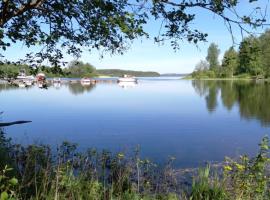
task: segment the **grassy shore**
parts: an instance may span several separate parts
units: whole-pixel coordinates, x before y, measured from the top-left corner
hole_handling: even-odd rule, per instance
[[[19,144],[13,144],[10,139],[6,139],[5,134],[1,133],[0,138],[0,200],[23,199],[30,199],[63,200],[61,199],[80,200],[86,199],[93,200],[236,200],[263,200],[270,199],[269,188],[270,180],[268,167],[269,165],[269,141],[267,137],[263,138],[257,156],[253,158],[242,156],[237,160],[226,158],[224,164],[219,167],[220,170],[216,170],[208,165],[206,168],[202,168],[198,170],[193,170],[192,185],[179,184],[179,170],[173,169],[173,162],[174,158],[169,159],[165,167],[160,167],[156,165],[148,159],[142,159],[139,155],[139,149],[135,150],[133,156],[128,156],[121,152],[114,154],[104,150],[100,152],[95,149],[90,149],[85,152],[78,152],[76,144],[65,142],[53,153],[53,149],[45,145],[35,145],[23,146]]]

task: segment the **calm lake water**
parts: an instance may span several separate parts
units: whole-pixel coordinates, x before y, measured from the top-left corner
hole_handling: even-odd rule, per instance
[[[222,161],[225,156],[235,157],[240,154],[252,154],[256,153],[261,138],[265,135],[270,133],[270,83],[261,83],[237,81],[200,81],[178,80],[174,78],[144,78],[139,80],[138,85],[124,85],[100,83],[93,86],[83,86],[79,84],[66,84],[51,86],[46,90],[34,86],[30,88],[16,88],[0,84],[0,111],[5,111],[1,117],[1,121],[32,120],[32,123],[4,128],[7,135],[16,141],[24,144],[33,143],[41,143],[50,144],[55,146],[65,140],[77,143],[82,150],[92,147],[114,151],[131,151],[139,144],[142,156],[161,163],[166,161],[169,156],[176,156],[176,167],[194,167],[209,161]]]

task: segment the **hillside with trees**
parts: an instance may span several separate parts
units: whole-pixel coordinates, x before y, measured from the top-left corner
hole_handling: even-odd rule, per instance
[[[157,77],[161,75],[157,72],[149,71],[137,71],[129,70],[113,69],[101,69],[96,72],[100,75],[115,77],[120,77],[126,74],[138,77]]]
[[[97,76],[96,68],[92,65],[89,63],[85,63],[81,61],[71,61],[68,65],[68,67],[63,69],[64,75],[66,77],[78,78],[87,77],[93,77]]]
[[[220,51],[218,45],[213,43],[209,46],[207,55],[205,60],[200,61],[195,67],[195,71],[191,75],[192,78],[252,78],[257,79],[266,78],[270,78],[270,30],[264,31],[264,33],[257,37],[253,36],[248,37],[243,39],[239,46],[239,49],[237,50],[233,47],[231,47],[225,52],[221,63],[220,64],[218,58]]]

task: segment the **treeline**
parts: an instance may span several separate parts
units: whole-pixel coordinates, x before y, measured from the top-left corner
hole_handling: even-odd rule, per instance
[[[48,77],[66,77],[72,74],[71,73],[69,69],[70,68],[63,69],[60,67],[59,66],[51,67],[43,65],[41,66],[35,67],[27,65],[23,65],[7,64],[1,64],[0,67],[0,78],[6,78],[11,79],[15,78],[22,72],[23,72],[27,75],[32,75],[34,76],[38,74],[39,73],[43,73]]]
[[[63,68],[58,66],[53,67],[47,66],[40,66],[36,67],[25,65],[4,64],[0,65],[0,78],[8,78],[10,79],[15,78],[19,75],[21,71],[25,72],[28,75],[34,75],[34,76],[38,73],[44,73],[48,77],[59,77],[78,78],[87,77],[108,76],[117,77],[122,76],[126,74],[134,76],[143,77],[149,76],[148,77],[160,76],[160,74],[156,72],[152,72],[150,71],[146,72],[140,71],[125,70],[115,69],[107,69],[97,70],[94,66],[89,63],[85,63],[80,61],[71,61],[67,66]]]
[[[63,71],[65,77],[76,78],[89,77],[93,77],[98,76],[97,71],[95,67],[89,63],[84,63],[80,61],[72,61],[68,64],[67,68],[64,68]]]
[[[149,71],[137,71],[129,70],[113,69],[99,69],[101,70],[97,70],[97,73],[101,75],[108,76],[117,77],[124,76],[122,75],[126,74],[138,77],[156,77],[161,75],[157,72]]]
[[[10,64],[1,64],[0,67],[0,78],[14,78],[18,76],[20,71],[23,70],[28,74],[32,75],[33,73],[31,69],[33,68],[31,68],[26,65],[19,65],[21,66]]]
[[[236,50],[231,46],[224,54],[221,64],[219,62],[218,58],[220,51],[217,44],[212,43],[209,47],[207,56],[206,60],[202,60],[196,65],[195,70],[192,74],[192,78],[234,78],[232,77],[241,78],[257,78],[255,79],[264,78],[270,78],[270,30],[267,30],[262,34],[258,37],[254,36],[247,37],[241,42],[238,50]]]
[[[64,68],[57,66],[52,67],[43,65],[41,66],[35,66],[35,67],[27,65],[20,65],[8,64],[10,63],[0,65],[0,78],[6,78],[10,79],[15,78],[21,73],[19,72],[23,72],[27,75],[31,75],[35,76],[39,73],[43,73],[48,77],[72,77],[76,78],[87,77],[92,77],[97,76],[96,70],[94,66],[88,63],[84,63],[80,61],[72,61]]]

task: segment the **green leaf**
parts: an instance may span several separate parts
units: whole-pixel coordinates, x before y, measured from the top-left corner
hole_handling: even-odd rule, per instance
[[[18,180],[15,178],[13,178],[8,181],[14,186],[18,184]]]
[[[5,191],[1,193],[0,200],[7,200],[9,195],[7,195],[9,194]]]

